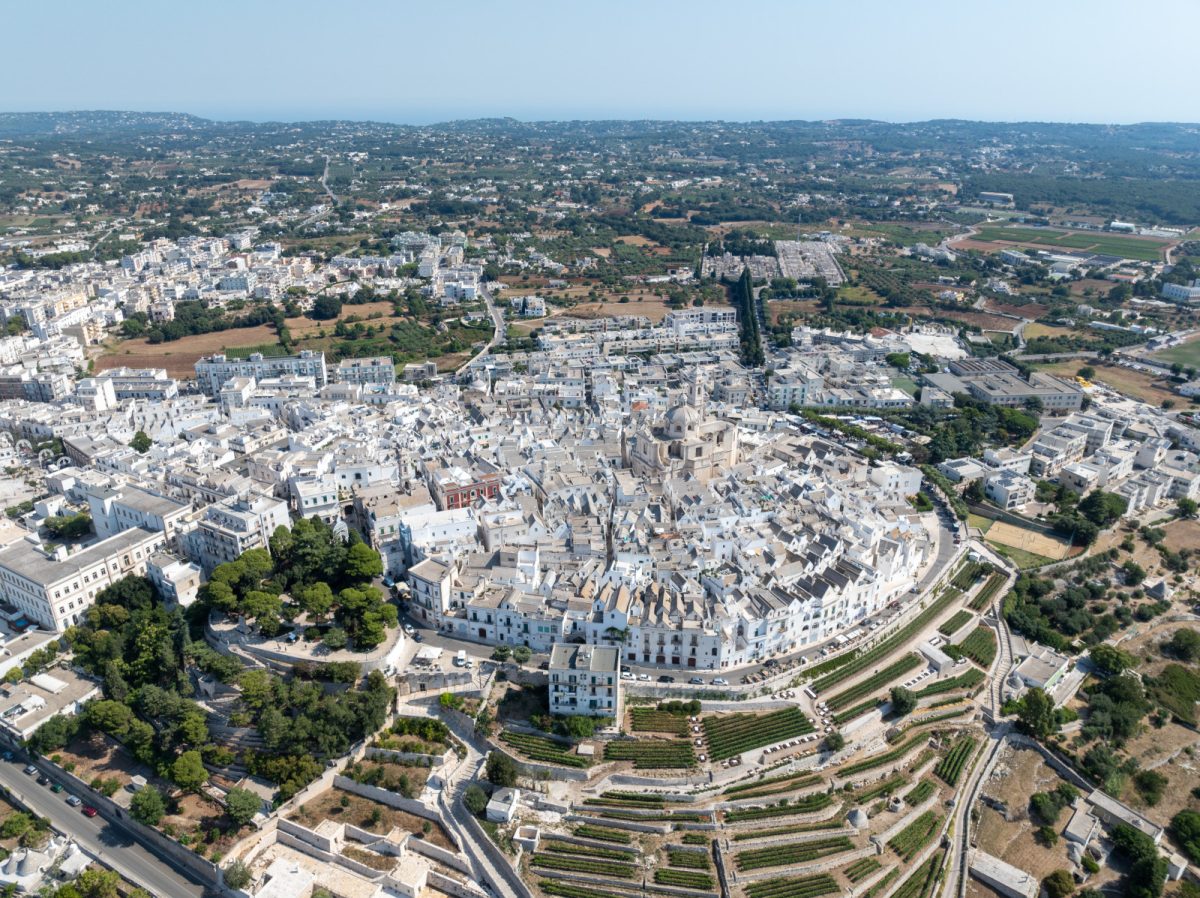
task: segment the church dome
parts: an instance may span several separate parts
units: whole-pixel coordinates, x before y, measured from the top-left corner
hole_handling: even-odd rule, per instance
[[[687,404],[683,404],[671,408],[667,413],[666,419],[668,427],[673,432],[686,432],[689,428],[693,428],[700,422],[700,415],[697,409]]]

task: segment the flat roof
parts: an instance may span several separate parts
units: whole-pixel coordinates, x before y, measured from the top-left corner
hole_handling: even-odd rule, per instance
[[[43,585],[59,582],[97,564],[111,556],[128,550],[150,538],[162,535],[142,528],[132,528],[73,553],[60,561],[46,556],[44,552],[28,542],[23,541],[0,552],[0,565],[29,580]]]

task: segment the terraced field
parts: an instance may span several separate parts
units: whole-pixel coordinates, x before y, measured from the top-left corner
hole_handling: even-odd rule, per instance
[[[588,768],[592,761],[582,756],[573,754],[571,746],[546,737],[529,734],[506,731],[501,732],[500,738],[504,743],[513,747],[519,752],[534,761],[553,763],[575,768]]]
[[[771,867],[805,863],[826,856],[852,850],[855,846],[847,836],[837,836],[829,838],[783,845],[775,845],[759,849],[746,850],[735,855],[734,861],[738,870],[744,872]]]
[[[738,714],[722,717],[705,717],[703,723],[711,759],[723,760],[749,750],[811,733],[815,726],[798,708],[792,707],[762,715]]]
[[[692,745],[686,741],[656,740],[622,741],[606,742],[604,756],[606,761],[633,761],[635,769],[664,769],[687,768],[695,766],[696,760]]]
[[[820,898],[820,896],[836,893],[840,890],[833,878],[827,874],[818,874],[813,876],[789,878],[780,878],[747,883],[745,889],[748,898]]]

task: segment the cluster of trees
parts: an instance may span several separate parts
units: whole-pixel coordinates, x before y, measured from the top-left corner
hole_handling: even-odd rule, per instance
[[[262,549],[249,550],[236,560],[218,566],[201,592],[206,606],[230,614],[240,614],[254,621],[263,636],[276,636],[301,612],[306,613],[315,631],[305,634],[314,637],[323,632],[323,642],[334,651],[350,645],[359,650],[370,650],[385,641],[387,628],[397,624],[397,610],[370,581],[382,575],[383,567],[379,554],[361,541],[354,532],[349,542],[341,540],[328,525],[316,518],[298,520],[291,529],[279,527],[270,539],[270,552]],[[330,614],[336,625],[321,631]]]
[[[1056,824],[1063,810],[1070,805],[1078,796],[1078,789],[1063,781],[1053,791],[1035,793],[1030,800],[1030,817],[1039,824],[1038,837],[1044,844],[1053,845],[1057,840]]]
[[[43,525],[51,536],[56,539],[67,540],[78,540],[92,532],[92,519],[86,512],[70,515],[56,515],[46,518]]]
[[[121,877],[116,872],[92,868],[85,871],[73,881],[60,886],[52,891],[42,892],[50,898],[119,898],[123,894]],[[127,893],[127,898],[150,898],[149,894],[140,888],[136,888]]]
[[[153,325],[145,330],[145,336],[148,342],[154,344],[178,340],[187,336],[267,324],[275,325],[282,322],[283,311],[269,304],[256,305],[243,315],[234,316],[218,308],[210,308],[201,301],[186,301],[175,304],[175,319]]]
[[[910,427],[930,434],[927,462],[936,465],[947,459],[980,454],[984,446],[997,445],[1016,445],[1027,441],[1036,431],[1039,425],[1037,416],[1023,410],[985,404],[963,394],[955,394],[955,410],[946,414],[923,406],[912,409],[906,417],[911,417]]]
[[[752,281],[749,268],[745,268],[738,282],[731,288],[731,302],[737,310],[741,337],[740,342],[741,346],[740,351],[742,362],[748,366],[762,366],[764,359],[758,316],[754,297]]]
[[[1101,490],[1094,490],[1072,507],[1075,495],[1068,490],[1059,498],[1059,512],[1051,517],[1050,521],[1057,532],[1072,539],[1076,544],[1091,545],[1103,530],[1115,524],[1127,510],[1128,503],[1124,497]]]

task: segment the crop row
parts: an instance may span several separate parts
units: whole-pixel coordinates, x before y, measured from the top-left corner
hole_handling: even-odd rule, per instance
[[[825,839],[752,849],[741,852],[735,856],[735,862],[739,871],[748,871],[770,867],[804,863],[818,858],[851,850],[855,847],[847,836],[837,836]]]
[[[923,780],[904,796],[904,800],[911,806],[915,806],[919,805],[929,798],[937,788],[935,783],[930,780]]]
[[[951,579],[951,585],[963,592],[968,591],[989,566],[982,563],[969,561],[960,568]]]
[[[959,610],[950,618],[938,627],[938,632],[945,636],[949,636],[967,624],[974,617],[968,610]]]
[[[836,659],[840,662],[845,661],[834,670],[817,679],[812,685],[814,690],[821,692],[851,676],[870,667],[908,642],[947,608],[961,593],[957,589],[947,588],[910,622],[890,637],[868,651]]]
[[[839,820],[832,820],[813,823],[789,825],[785,826],[739,832],[735,832],[732,837],[733,841],[742,841],[786,835],[836,829],[840,829],[845,825]]]
[[[969,735],[965,735],[956,741],[944,759],[940,762],[935,770],[935,774],[945,781],[950,786],[955,786],[966,762],[975,748],[976,742],[975,738]]]
[[[534,761],[554,763],[576,768],[587,768],[591,764],[586,758],[570,753],[570,747],[546,737],[529,734],[504,731],[500,737],[502,741],[511,746]]]
[[[633,761],[636,769],[688,768],[695,765],[695,756],[691,744],[686,741],[652,740],[626,741],[609,741],[605,748],[605,761]]]
[[[601,804],[605,803],[652,808],[663,808],[666,803],[663,797],[654,793],[646,793],[623,790],[607,790],[600,795],[598,799],[589,799],[587,803],[594,803]]]
[[[644,813],[636,813],[630,810],[614,809],[589,809],[590,813],[603,818],[633,821],[666,821],[711,822],[710,812],[698,812],[665,810],[656,812]]]
[[[689,845],[709,845],[709,837],[699,833],[685,833],[682,837],[683,843]]]
[[[656,803],[646,803],[623,799],[610,799],[602,797],[598,798],[586,798],[583,803],[589,806],[600,807],[656,810],[660,810],[666,808],[664,804],[660,802]]]
[[[846,723],[854,719],[879,707],[883,700],[882,697],[877,696],[834,715],[833,721],[837,726],[841,726]]]
[[[932,811],[926,811],[920,815],[911,823],[889,840],[888,845],[906,862],[910,861],[933,837],[937,830],[942,818]]]
[[[914,871],[910,875],[893,894],[893,898],[929,898],[933,891],[938,879],[944,859],[944,853],[934,853],[929,859]]]
[[[777,817],[816,812],[829,806],[833,800],[827,793],[821,792],[799,798],[793,803],[768,807],[757,807],[727,811],[725,815],[725,823],[732,823],[750,820],[768,819]]]
[[[711,757],[715,760],[723,760],[748,750],[810,733],[814,730],[813,724],[797,707],[791,707],[763,715],[738,714],[722,717],[706,717],[703,722]]]
[[[564,882],[560,880],[539,880],[538,885],[542,892],[548,895],[560,896],[558,898],[625,898],[625,896],[614,893],[585,886]]]
[[[749,898],[815,898],[840,891],[834,879],[828,874],[823,873],[805,877],[779,878],[747,883],[744,890]]]
[[[841,776],[847,777],[888,764],[903,757],[917,744],[927,740],[927,736],[918,732],[890,751],[883,754],[877,755],[843,768],[838,771]]]
[[[666,733],[683,736],[688,733],[689,721],[687,715],[675,714],[652,708],[636,707],[631,710],[631,728],[634,731]]]
[[[997,642],[995,634],[988,626],[980,625],[968,635],[958,647],[967,658],[986,669],[990,667],[997,653]]]
[[[969,604],[969,608],[974,611],[980,611],[988,606],[1006,579],[1006,575],[1001,572],[994,572],[989,577],[987,581],[980,589]]]
[[[984,672],[972,668],[957,676],[949,679],[937,681],[926,686],[916,692],[917,697],[921,698],[962,688],[969,689],[978,685],[984,680]]]
[[[707,854],[701,852],[668,848],[668,864],[672,867],[700,870],[709,870],[711,866],[711,860]]]
[[[897,679],[905,673],[920,665],[922,661],[921,657],[913,653],[908,653],[895,662],[865,680],[834,696],[828,700],[829,707],[835,711],[854,702]]]
[[[871,898],[883,892],[898,875],[900,871],[900,867],[894,867],[882,877],[865,892],[863,893],[862,898]]]
[[[908,782],[907,777],[903,775],[898,775],[869,787],[854,796],[855,803],[863,804],[875,798],[885,795],[889,795]]]
[[[851,883],[857,883],[882,867],[881,863],[874,857],[867,857],[859,860],[845,868],[844,874]]]
[[[632,837],[628,832],[587,824],[582,824],[574,827],[574,834],[580,837],[627,845],[631,843]]]
[[[543,850],[559,854],[576,855],[611,860],[628,861],[632,859],[629,852],[613,849],[609,849],[552,839],[543,841]]]
[[[734,799],[752,798],[776,794],[819,784],[823,782],[820,776],[808,773],[801,773],[769,778],[753,783],[740,784],[725,790],[722,794],[730,796]]]
[[[712,876],[707,873],[660,868],[654,871],[654,883],[696,889],[711,889],[714,884]]]
[[[549,869],[611,877],[621,879],[630,879],[634,877],[635,868],[630,864],[613,862],[567,855],[537,853],[532,856],[531,861],[532,865]]]

